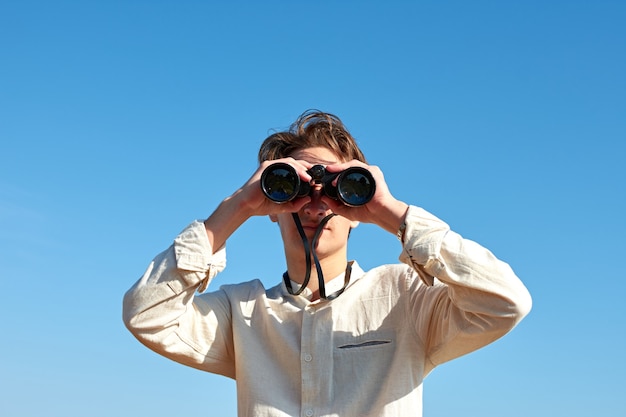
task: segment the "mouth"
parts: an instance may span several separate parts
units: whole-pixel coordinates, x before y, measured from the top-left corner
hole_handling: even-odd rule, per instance
[[[328,224],[330,219],[335,215],[333,214],[326,217],[320,221],[316,221],[313,219],[306,219],[310,221],[305,221],[303,222],[300,218],[302,229],[307,232],[315,232],[321,227],[322,230],[320,232],[327,230],[331,230]]]
[[[302,226],[304,230],[308,230],[315,231],[318,229],[319,225],[320,224],[303,224]],[[323,228],[326,229],[326,227]]]
[[[327,231],[331,229],[326,225],[322,225],[322,229],[318,232],[319,227],[320,229],[320,224],[318,223],[314,224],[310,223],[311,224],[303,224],[302,226],[303,230],[308,236],[312,236],[316,233],[322,234],[322,233]]]

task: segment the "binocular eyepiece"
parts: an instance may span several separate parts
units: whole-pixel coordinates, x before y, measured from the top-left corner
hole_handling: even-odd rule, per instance
[[[267,198],[277,203],[284,203],[299,197],[308,196],[312,189],[312,185],[321,184],[323,193],[330,198],[341,201],[346,206],[360,206],[369,202],[375,193],[375,180],[369,171],[361,167],[351,167],[339,173],[329,173],[323,165],[315,165],[306,172],[313,178],[310,184],[301,180],[295,169],[290,164],[278,162],[267,167],[261,175],[261,188]],[[331,183],[337,178],[336,187]]]

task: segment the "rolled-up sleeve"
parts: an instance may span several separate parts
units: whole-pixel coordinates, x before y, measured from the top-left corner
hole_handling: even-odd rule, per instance
[[[193,367],[233,377],[233,365],[229,363],[232,356],[232,344],[230,332],[230,308],[228,298],[220,291],[195,299],[195,291],[204,291],[215,276],[226,267],[225,246],[213,253],[202,222],[195,221],[180,233],[169,248],[154,258],[143,275],[125,294],[123,302],[123,319],[126,326],[137,339],[151,349],[169,358]]]
[[[422,280],[408,280],[411,299],[408,313],[414,318],[416,331],[426,349],[426,355],[430,362],[430,368],[475,350],[501,337],[518,324],[530,312],[532,301],[529,292],[508,264],[498,259],[487,249],[475,242],[464,238],[450,229],[447,224],[421,208],[411,207],[407,213],[405,238],[400,260],[411,266]]]

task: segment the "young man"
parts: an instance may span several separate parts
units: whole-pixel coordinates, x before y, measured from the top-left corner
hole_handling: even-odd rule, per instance
[[[424,210],[393,198],[378,167],[367,165],[364,156],[339,119],[328,113],[306,112],[285,132],[275,133],[265,140],[259,153],[260,166],[247,183],[224,201],[206,221],[192,223],[175,240],[173,245],[154,259],[143,276],[127,293],[124,300],[124,321],[129,330],[146,346],[177,362],[237,380],[239,416],[391,416],[422,415],[422,380],[435,366],[484,346],[509,332],[531,309],[531,295],[505,262],[496,259],[489,251],[451,231],[448,225]],[[268,290],[257,280],[228,286],[203,294],[208,284],[225,266],[225,243],[230,235],[251,216],[268,215],[280,228],[287,265],[286,275]],[[347,258],[348,235],[359,222],[373,223],[399,237],[400,264],[382,266],[366,272]],[[376,191],[365,205],[349,206],[332,197],[315,178],[314,167],[322,165],[327,173],[340,173],[351,167],[363,167],[372,175]],[[284,162],[293,168],[303,183],[311,183],[310,193],[278,205],[262,192],[260,180],[267,167]]]

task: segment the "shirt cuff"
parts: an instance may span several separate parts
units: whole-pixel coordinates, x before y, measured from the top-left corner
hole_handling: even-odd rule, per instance
[[[440,252],[443,240],[450,229],[447,224],[425,210],[415,206],[410,206],[406,214],[403,250],[399,258],[401,262],[412,266],[426,285],[431,286],[434,284],[434,279],[444,267],[444,264],[440,257]]]
[[[224,245],[214,252],[207,235],[204,223],[196,220],[183,230],[174,241],[174,249],[177,267],[180,271],[182,277],[186,284],[191,285],[195,285],[200,284],[198,291],[201,292],[205,290],[212,279],[226,267],[226,253]]]

